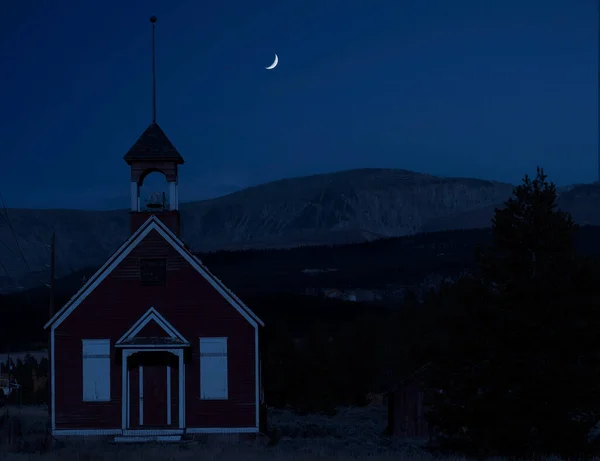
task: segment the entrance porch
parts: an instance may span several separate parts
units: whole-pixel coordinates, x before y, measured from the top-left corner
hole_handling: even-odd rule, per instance
[[[122,379],[122,427],[124,436],[182,436],[185,425],[185,367],[183,357],[183,348],[164,347],[143,348],[139,347],[123,348]]]
[[[117,342],[115,346],[122,352],[122,404],[121,413],[123,436],[116,437],[114,441],[147,441],[151,440],[170,441],[180,440],[185,428],[185,374],[184,351],[190,345],[153,307],[122,337]],[[137,336],[145,331],[152,332],[152,336]],[[154,336],[158,333],[164,335]]]

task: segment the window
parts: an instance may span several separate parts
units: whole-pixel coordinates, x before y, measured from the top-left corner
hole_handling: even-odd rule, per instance
[[[221,337],[219,338],[200,338],[200,398],[206,400],[224,400],[228,399],[228,371],[227,348],[227,337]]]
[[[82,339],[83,347],[83,401],[87,402],[110,401],[110,368],[111,364],[110,355],[110,339]]]
[[[166,285],[166,259],[140,259],[140,277],[143,285]]]

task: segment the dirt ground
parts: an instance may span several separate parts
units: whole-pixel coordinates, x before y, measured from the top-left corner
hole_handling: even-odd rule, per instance
[[[167,444],[116,444],[108,440],[65,440],[63,444],[49,452],[42,453],[35,450],[36,442],[44,437],[48,418],[46,407],[12,407],[0,410],[0,414],[7,410],[21,420],[25,449],[18,453],[10,452],[0,445],[0,460],[21,461],[31,460],[50,461],[246,461],[268,460],[289,461],[321,460],[326,461],[358,460],[365,461],[429,461],[440,460],[421,449],[424,440],[400,441],[383,435],[386,424],[387,413],[385,405],[375,404],[361,408],[341,408],[336,416],[316,415],[300,416],[286,410],[270,409],[269,414],[269,427],[277,433],[277,443],[270,443],[266,437],[240,436],[218,437],[205,437],[200,440]],[[459,461],[465,458],[446,458],[442,461]]]
[[[39,406],[5,407],[0,412],[7,411],[21,420],[25,450],[19,453],[12,453],[0,446],[0,459],[13,459],[17,460],[36,459],[68,461],[133,460],[215,460],[220,459],[234,461],[238,458],[248,460],[273,458],[294,460],[307,459],[354,459],[366,456],[379,455],[386,459],[390,456],[397,460],[400,453],[417,452],[416,444],[394,441],[382,435],[386,425],[386,407],[379,404],[361,408],[342,408],[336,416],[316,415],[297,416],[292,411],[271,409],[269,413],[269,426],[276,434],[277,443],[269,443],[269,438],[249,436],[205,437],[201,440],[172,444],[114,444],[107,440],[88,440],[66,439],[62,445],[47,453],[36,452],[45,436],[48,419],[47,408]]]

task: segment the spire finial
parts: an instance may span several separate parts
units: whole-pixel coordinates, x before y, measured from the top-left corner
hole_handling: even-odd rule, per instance
[[[151,16],[150,21],[152,25],[152,93],[152,110],[153,108],[152,117],[152,122],[155,123],[156,121],[156,77],[155,54],[155,24],[157,20],[156,16]]]

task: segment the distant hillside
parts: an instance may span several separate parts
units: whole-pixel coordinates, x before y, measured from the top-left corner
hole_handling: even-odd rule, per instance
[[[501,205],[511,194],[513,185],[470,178],[444,178],[402,170],[386,169],[360,169],[276,181],[242,190],[219,198],[182,204],[182,237],[194,251],[203,252],[222,249],[287,248],[294,246],[348,243],[452,229],[488,228],[495,207]],[[22,239],[19,243],[32,272],[25,266],[5,220],[0,219],[0,289],[14,289],[15,285],[32,286],[47,282],[48,246],[52,230],[56,230],[58,275],[62,275],[88,267],[98,267],[128,235],[128,211],[33,210],[11,209],[8,214],[16,232]],[[560,207],[572,212],[576,220],[583,224],[600,224],[600,185],[579,185],[565,190],[560,197]]]
[[[469,178],[442,178],[403,170],[383,169],[359,169],[276,181],[242,190],[216,199],[182,204],[182,238],[196,251],[209,251],[221,249],[284,247],[365,241],[388,236],[402,236],[427,230],[444,230],[430,223],[502,202],[511,193],[512,185]],[[46,246],[53,228],[57,236],[57,261],[59,274],[64,274],[86,267],[100,265],[128,235],[128,211],[33,210],[11,209],[8,214],[17,234],[23,238],[20,245],[31,268],[36,274],[32,275],[22,261],[6,222],[0,221],[0,255],[0,260],[13,279],[26,286],[38,284],[46,280],[48,255]],[[9,280],[5,276],[0,286],[7,287]]]

